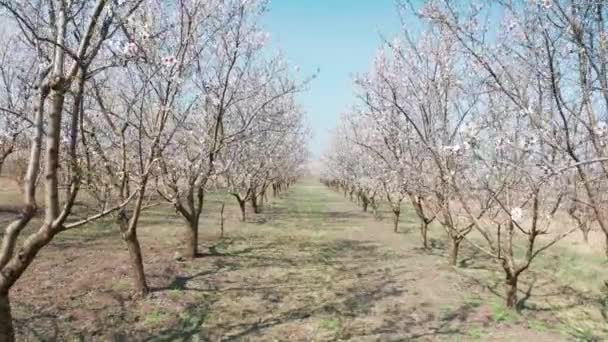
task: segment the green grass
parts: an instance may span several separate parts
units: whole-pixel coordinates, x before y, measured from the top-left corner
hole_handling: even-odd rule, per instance
[[[593,342],[597,342],[605,340],[598,335],[597,336],[598,331],[592,326],[581,322],[579,322],[572,324],[564,324],[560,325],[560,330],[563,335],[568,337],[573,338],[578,341]]]
[[[144,321],[145,325],[151,328],[161,325],[167,320],[169,319],[169,315],[166,313],[162,311],[154,311],[147,313],[144,318]]]
[[[490,304],[491,313],[491,317],[494,322],[510,322],[516,320],[516,314],[512,310],[507,308],[502,302],[498,302]]]
[[[337,317],[326,317],[321,319],[320,324],[320,328],[324,330],[333,336],[336,337],[338,336],[342,328],[341,318]]]
[[[550,328],[546,322],[539,320],[533,319],[531,319],[527,321],[528,327],[529,328],[535,331],[543,333],[548,331],[551,329]]]
[[[468,338],[469,336],[471,340],[477,341],[481,341],[487,333],[484,329],[480,328],[472,328],[467,331]]]

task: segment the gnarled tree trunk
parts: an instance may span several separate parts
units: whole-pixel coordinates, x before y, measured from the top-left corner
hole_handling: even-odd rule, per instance
[[[514,275],[510,272],[507,272],[505,284],[506,286],[506,306],[509,308],[514,308],[517,304],[518,299],[517,295],[518,285],[518,276]]]
[[[10,303],[9,299],[8,292],[0,294],[0,342],[15,342],[15,333],[12,319]]]

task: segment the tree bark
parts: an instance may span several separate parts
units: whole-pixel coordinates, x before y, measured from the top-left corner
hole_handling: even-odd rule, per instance
[[[0,342],[15,342],[15,333],[12,318],[9,298],[8,293],[0,294]]]
[[[608,234],[605,234],[605,244],[604,246],[606,258],[608,259]]]
[[[224,215],[225,203],[222,202],[221,204],[220,215],[220,228],[221,232],[220,233],[220,237],[223,238],[224,236]]]
[[[262,192],[260,198],[260,208],[263,208],[268,201],[268,197],[266,187]]]
[[[134,274],[134,284],[136,292],[143,297],[149,293],[149,288],[147,284],[144,270],[142,254],[140,245],[135,232],[124,237],[126,241]]]
[[[242,200],[238,199],[237,199],[238,201],[241,213],[241,221],[244,222],[246,221],[246,202]]]
[[[461,241],[458,238],[450,237],[450,257],[449,261],[451,266],[457,266],[459,249]]]
[[[511,309],[517,305],[518,297],[517,299],[518,280],[518,276],[514,276],[509,272],[507,272],[506,281],[505,286],[506,284],[506,306]]]
[[[260,213],[260,209],[258,205],[258,200],[257,196],[253,195],[252,196],[250,201],[254,212],[254,213],[258,214]]]
[[[3,152],[0,156],[0,176],[2,175],[3,167],[5,163],[8,158],[14,151],[15,138],[13,138],[13,141],[9,144],[11,144],[9,148]]]
[[[199,229],[198,225],[199,225],[198,219],[192,219],[188,221],[187,237],[186,235],[187,241],[187,245],[185,253],[186,258],[191,260],[195,258],[198,254],[198,241]]]
[[[589,244],[589,234],[590,230],[588,229],[584,229],[586,230],[582,230],[583,239],[585,244]],[[608,241],[607,244],[608,246]]]
[[[425,249],[428,249],[428,224],[429,226],[428,222],[425,221],[427,220],[422,220],[420,227],[420,232],[423,245],[424,250]]]
[[[372,207],[374,218],[377,220],[381,220],[378,203],[376,202],[375,198],[371,198],[373,199],[369,202]]]
[[[400,210],[393,210],[394,218],[393,222],[394,224],[394,232],[397,233],[399,232],[399,226],[400,214]]]
[[[143,259],[139,242],[137,235],[136,230],[128,230],[129,222],[126,212],[125,214],[124,211],[119,213],[118,219],[123,239],[127,246],[129,252],[131,265],[133,273],[134,288],[138,295],[145,296],[149,293],[149,288],[147,284],[143,263]]]

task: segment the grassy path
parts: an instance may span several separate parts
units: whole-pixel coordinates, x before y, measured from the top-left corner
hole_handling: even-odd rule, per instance
[[[436,253],[427,253],[419,249],[418,236],[411,217],[405,214],[403,226],[408,232],[404,234],[393,234],[388,213],[385,220],[378,221],[336,193],[313,180],[305,180],[294,187],[281,199],[275,202],[252,224],[231,227],[236,238],[224,248],[226,256],[220,259],[214,275],[197,283],[204,288],[214,283],[219,293],[202,326],[203,335],[212,339],[279,340],[361,340],[365,341],[414,339],[423,340],[484,340],[488,339],[517,340],[524,338],[551,341],[562,339],[538,326],[535,330],[508,316],[496,302],[484,304],[480,298],[462,289],[470,284],[445,264],[445,260]]]
[[[63,341],[77,337],[90,340],[211,341],[332,341],[337,340],[370,341],[438,340],[453,341],[520,340],[555,341],[572,339],[544,314],[522,316],[510,314],[502,308],[500,299],[480,285],[478,274],[488,273],[474,264],[464,271],[457,271],[447,266],[441,248],[421,251],[414,219],[405,210],[403,226],[404,233],[395,235],[387,212],[384,220],[378,221],[342,197],[313,180],[304,180],[267,205],[263,213],[252,217],[245,225],[237,220],[239,214],[233,203],[229,202],[225,239],[218,239],[217,200],[209,200],[202,228],[205,256],[192,262],[180,263],[173,260],[173,253],[179,244],[181,222],[168,210],[147,213],[141,232],[147,273],[155,290],[149,298],[138,300],[128,297],[130,285],[126,254],[112,229],[93,228],[82,235],[64,235],[46,254],[48,261],[38,263],[25,278],[13,296],[19,308],[16,314],[22,336],[55,337]],[[40,287],[50,278],[59,284],[65,278],[78,281],[64,281],[62,291],[43,291]],[[469,250],[463,253],[464,262],[472,256]],[[52,322],[38,317],[62,317]],[[60,270],[52,274],[38,271],[50,269]]]

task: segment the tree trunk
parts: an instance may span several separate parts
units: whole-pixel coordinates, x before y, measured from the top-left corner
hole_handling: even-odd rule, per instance
[[[241,221],[245,222],[246,220],[246,202],[242,200],[238,199],[240,209],[241,213]]]
[[[449,261],[451,266],[457,266],[458,260],[459,247],[461,242],[462,241],[457,238],[450,237],[450,259]]]
[[[145,296],[150,292],[146,281],[141,250],[136,230],[129,230],[129,220],[127,214],[123,211],[119,213],[118,220],[122,234],[123,239],[127,246],[129,252],[131,265],[133,273],[134,288],[139,296]]]
[[[9,297],[8,292],[4,294],[0,294],[0,342],[15,342],[15,334],[13,326]]]
[[[424,220],[422,220],[420,227],[420,232],[423,245],[424,250],[425,249],[428,249],[428,223]]]
[[[9,155],[12,153],[12,147],[11,150],[7,151],[7,153],[2,154],[0,157],[0,177],[2,174],[2,172],[4,164]]]
[[[149,293],[149,289],[147,284],[144,270],[143,261],[140,244],[137,238],[136,231],[132,233],[124,236],[129,252],[132,266],[134,274],[134,284],[136,292],[141,296],[145,296]]]
[[[363,212],[367,212],[368,208],[368,204],[369,204],[368,200],[364,197],[361,197]]]
[[[376,199],[372,199],[370,204],[371,204],[373,212],[374,218],[377,220],[381,220],[378,203],[374,200]]]
[[[399,226],[400,214],[400,210],[393,210],[394,218],[393,222],[394,224],[394,232],[397,233],[399,232]]]
[[[258,205],[258,200],[257,196],[253,195],[250,201],[251,201],[251,203],[254,213],[258,214],[260,213],[260,209]]]
[[[505,286],[506,284],[506,305],[507,307],[512,309],[513,308],[517,305],[517,289],[518,277],[513,275],[509,273],[507,273]]]
[[[604,246],[606,258],[608,258],[608,233],[604,233],[605,237],[605,246]]]
[[[220,236],[222,239],[224,236],[224,215],[225,203],[222,202],[221,204],[220,215],[220,227],[221,231]]]
[[[186,250],[184,256],[188,259],[193,260],[198,254],[198,237],[199,233],[198,228],[198,220],[193,219],[188,221],[187,234],[186,238],[187,238]]]
[[[586,230],[582,230],[583,239],[585,244],[589,244],[589,236],[590,230],[588,229],[584,229]],[[607,244],[608,246],[608,243]]]

